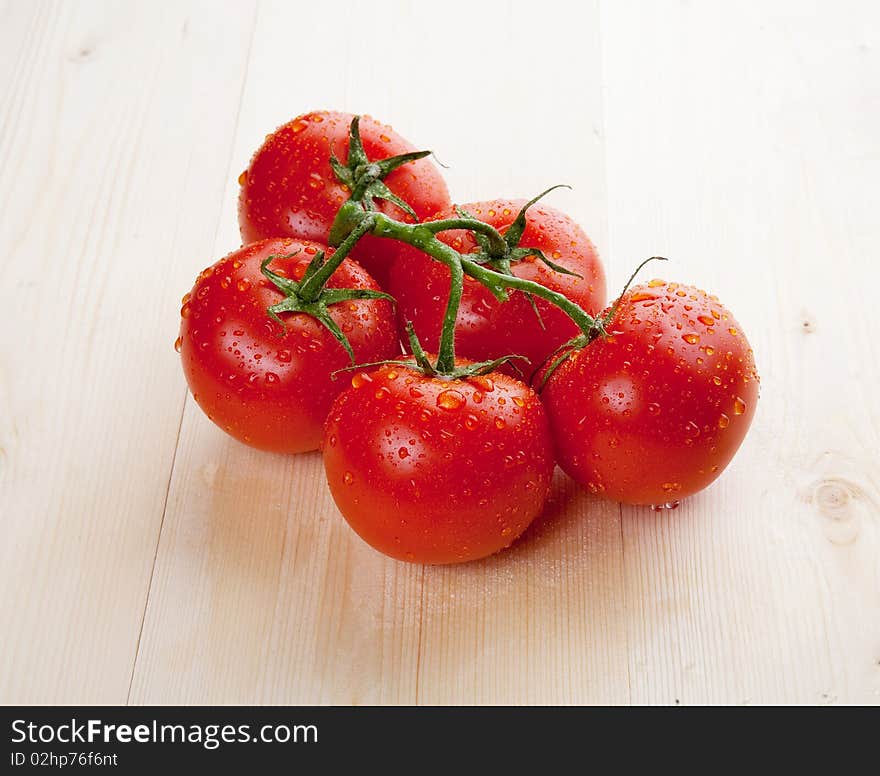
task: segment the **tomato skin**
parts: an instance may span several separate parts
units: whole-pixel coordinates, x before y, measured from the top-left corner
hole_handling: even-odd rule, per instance
[[[294,453],[317,449],[331,401],[348,385],[348,377],[333,380],[330,373],[351,365],[346,351],[319,322],[306,314],[280,313],[286,332],[266,315],[266,308],[285,299],[282,293],[261,274],[260,263],[268,255],[298,253],[290,258],[275,258],[269,266],[275,272],[297,280],[315,253],[322,249],[332,256],[332,249],[315,242],[286,238],[261,241],[236,250],[200,274],[191,292],[183,298],[179,345],[185,377],[196,401],[212,421],[243,443],[272,452]],[[359,361],[367,362],[394,357],[399,351],[391,304],[384,299],[343,302],[329,307],[330,315],[345,332]],[[378,288],[364,269],[347,258],[330,278],[329,287]]]
[[[501,373],[455,381],[426,377],[406,367],[385,366],[370,374],[356,373],[351,388],[340,394],[329,414],[322,447],[327,478],[335,502],[353,529],[371,546],[396,559],[433,564],[464,562],[488,556],[510,545],[539,514],[547,498],[554,466],[552,445],[545,413],[538,397],[527,385]]]
[[[678,500],[704,489],[720,475],[742,443],[755,412],[759,382],[751,349],[737,321],[716,299],[693,287],[658,281],[628,291],[608,329],[610,337],[599,339],[575,353],[552,374],[540,394],[549,415],[560,468],[594,493],[629,504],[658,505]]]
[[[565,313],[543,299],[535,299],[544,329],[524,293],[513,291],[507,302],[499,303],[486,288],[467,276],[456,326],[456,351],[460,356],[476,361],[489,360],[512,354],[524,355],[531,363],[516,362],[525,374],[530,374],[559,346],[578,334],[579,330]],[[519,245],[542,250],[547,258],[581,276],[575,277],[554,271],[533,256],[512,265],[515,276],[537,282],[563,294],[590,313],[599,312],[606,303],[606,287],[604,271],[595,247],[580,227],[566,215],[539,202],[527,211],[527,225]],[[403,339],[405,322],[411,320],[424,348],[437,350],[449,291],[449,270],[413,247],[405,246],[401,249],[388,285],[389,291],[397,300],[398,321]],[[464,205],[463,209],[476,218],[491,225],[503,233],[516,217],[526,200],[498,199]],[[470,232],[456,230],[439,234],[440,239],[462,253],[470,253],[478,248]],[[432,216],[430,220],[455,217],[457,213],[450,209]]]
[[[342,163],[347,159],[352,114],[329,111],[316,111],[293,119],[268,136],[252,158],[248,168],[240,177],[239,222],[243,243],[271,237],[290,236],[326,242],[336,213],[350,193],[337,179],[330,166],[331,150]],[[419,159],[393,171],[383,180],[389,189],[409,204],[421,220],[450,204],[447,187],[437,168],[427,159]],[[372,161],[418,150],[389,127],[367,116],[360,119],[360,134],[367,157]],[[398,248],[397,243],[366,235],[350,253],[382,286]],[[375,200],[379,209],[397,220],[412,221],[403,211],[387,202]]]

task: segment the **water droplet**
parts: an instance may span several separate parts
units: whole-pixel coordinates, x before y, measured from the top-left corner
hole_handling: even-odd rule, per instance
[[[185,302],[181,308],[180,312],[181,318],[188,318],[191,313],[191,306],[189,302]]]
[[[296,134],[302,131],[308,127],[308,123],[302,119],[299,119],[291,124],[291,131]]]
[[[277,351],[276,355],[276,359],[280,362],[285,363],[289,363],[292,357],[290,351],[286,349],[282,349]]]
[[[713,383],[716,385],[720,386],[722,383],[721,377],[717,375],[713,377]]]
[[[238,177],[238,182],[240,186],[244,186],[246,184],[247,180],[247,170],[246,170],[241,172],[241,173]]]
[[[222,289],[227,289],[231,283],[231,279],[228,275],[223,277],[220,281],[220,285]]]
[[[734,327],[730,327],[729,329],[729,333],[734,336],[738,336],[738,330]]]
[[[419,398],[424,395],[422,391],[415,387],[410,387],[409,392],[410,396],[414,398]]]
[[[654,288],[666,285],[665,284],[665,281],[658,279],[653,279],[647,283],[648,287]]]
[[[697,316],[697,320],[707,326],[712,326],[714,323],[714,319],[710,316],[702,315]]]
[[[745,412],[746,408],[746,404],[744,400],[737,396],[734,402],[734,413],[737,415],[741,415]]]
[[[719,415],[718,426],[722,429],[727,428],[730,422],[730,418],[725,413],[721,413],[720,417]]]
[[[317,190],[323,188],[324,184],[323,178],[317,173],[312,172],[309,177],[308,184],[310,188]]]
[[[399,458],[404,459],[408,457],[409,456],[409,452],[408,448],[404,447],[400,447],[398,451],[398,454]]]
[[[436,402],[437,406],[449,411],[453,411],[458,409],[464,405],[466,401],[465,396],[458,391],[453,389],[446,389],[437,396]]]
[[[276,384],[280,381],[278,375],[272,372],[267,372],[265,375],[265,379],[268,384]]]
[[[658,415],[661,410],[660,405],[656,403],[650,403],[647,407],[649,413],[653,415]]]
[[[681,487],[680,483],[676,482],[664,482],[661,487],[667,493],[671,492],[675,492],[680,491]]]
[[[240,278],[236,284],[237,289],[241,292],[247,291],[251,286],[251,281],[246,278]]]
[[[501,534],[504,538],[505,537],[509,536],[511,533],[511,529],[508,525],[501,529]]]
[[[699,335],[695,333],[686,333],[682,335],[682,339],[689,344],[694,345],[698,343],[700,339]]]
[[[522,408],[525,404],[525,402],[522,398],[518,396],[513,396],[512,399],[513,403]]]
[[[390,142],[390,137],[384,134],[380,134],[379,138],[382,142],[386,143]]]
[[[465,427],[469,430],[473,430],[477,428],[479,424],[479,419],[474,414],[469,414],[465,419],[464,423]]]
[[[685,434],[689,437],[694,438],[698,437],[700,434],[700,428],[694,421],[690,421],[685,425],[684,430]]]
[[[351,380],[351,384],[354,389],[358,389],[364,386],[364,385],[372,382],[372,378],[368,373],[362,372],[358,372],[353,376]]]
[[[352,484],[354,480],[354,476],[350,471],[346,471],[343,475],[343,483],[347,485]]]
[[[483,375],[479,376],[475,376],[470,379],[470,382],[478,386],[483,392],[492,392],[495,387],[493,380],[486,376]]]
[[[651,505],[651,509],[654,511],[659,511],[674,510],[678,508],[681,503],[677,500],[673,500],[667,502]]]
[[[382,400],[390,396],[390,389],[385,386],[381,386],[374,394],[375,399]]]
[[[182,339],[179,335],[175,340],[174,345],[174,350],[179,353],[181,352],[182,344]]]
[[[500,417],[495,417],[494,424],[497,429],[502,429],[507,425],[504,419]]]

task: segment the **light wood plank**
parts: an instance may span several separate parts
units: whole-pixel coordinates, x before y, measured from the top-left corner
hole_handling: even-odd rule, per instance
[[[3,220],[0,229],[0,402],[0,591],[0,703],[124,703],[128,693],[185,395],[172,345],[179,296],[195,256],[204,261],[215,232],[249,42],[252,10],[247,4],[229,5],[221,19],[209,4],[81,2],[6,4],[0,35],[0,192]]]
[[[624,512],[624,553],[633,702],[647,703],[880,703],[880,415],[873,391],[880,377],[873,313],[877,271],[880,110],[880,28],[875,3],[814,3],[628,2],[602,4],[611,246],[615,256],[612,275],[621,283],[630,262],[659,251],[676,262],[651,272],[693,282],[717,292],[748,331],[763,378],[761,404],[744,449],[718,484],[668,515],[628,509]]]
[[[595,503],[559,478],[550,515],[522,546],[489,561],[443,570],[391,562],[364,545],[348,528],[331,502],[318,454],[289,458],[259,454],[228,439],[188,401],[131,698],[134,703],[431,703],[627,701],[626,633],[622,619],[621,543],[618,507]],[[574,194],[555,193],[552,200],[583,222],[601,247],[605,237],[597,7],[589,2],[572,17],[567,3],[548,3],[546,13],[534,14],[528,4],[446,4],[443,13],[427,13],[422,3],[349,4],[344,15],[268,1],[260,7],[234,154],[242,169],[267,130],[305,110],[327,106],[375,114],[449,163],[448,182],[461,201],[506,195],[529,196],[558,181],[574,184]],[[214,251],[219,256],[236,245],[234,176],[229,178],[223,224]],[[343,61],[328,64],[323,44],[333,33],[345,40]],[[294,26],[311,31],[298,39],[293,63],[286,43]],[[535,39],[553,47],[553,57],[535,56]],[[466,44],[476,30],[485,31],[479,48]],[[557,25],[564,14],[572,23]]]

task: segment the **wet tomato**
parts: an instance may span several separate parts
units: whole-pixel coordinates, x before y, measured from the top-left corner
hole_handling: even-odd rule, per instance
[[[351,364],[347,352],[322,324],[304,313],[280,313],[284,328],[267,316],[266,308],[285,299],[282,293],[261,274],[261,260],[276,254],[269,267],[276,273],[295,280],[301,278],[309,261],[321,249],[331,256],[333,251],[318,243],[287,238],[261,241],[237,250],[201,272],[192,290],[183,300],[178,344],[187,381],[198,404],[218,426],[246,444],[271,451],[294,453],[318,448],[328,409],[339,392],[350,383],[346,375],[334,381],[332,373]],[[358,361],[367,362],[390,358],[399,352],[391,304],[383,298],[342,302],[328,307],[331,317],[347,336]],[[346,259],[330,278],[329,287],[377,289],[375,282],[359,264]]]
[[[352,378],[351,387],[339,396],[329,413],[322,450],[329,486],[340,511],[355,531],[375,548],[393,558],[436,565],[483,558],[511,544],[541,511],[549,492],[554,460],[545,412],[536,394],[526,384],[500,373],[455,380],[428,377],[406,367],[387,365],[371,373],[359,372]]]
[[[265,238],[289,236],[326,242],[336,213],[351,192],[337,180],[330,164],[331,152],[344,163],[348,154],[351,114],[329,111],[318,111],[300,116],[271,133],[254,155],[247,170],[240,175],[239,222],[242,239],[246,243]],[[420,159],[393,170],[383,181],[390,190],[410,205],[420,220],[449,205],[449,195],[443,178],[430,159]],[[360,134],[366,156],[373,161],[417,150],[387,125],[365,116],[360,119]],[[361,263],[382,285],[391,262],[399,250],[398,243],[366,235],[353,250],[351,257]],[[407,221],[413,220],[398,207],[383,200],[376,200],[378,208],[395,219]]]
[[[475,361],[489,360],[512,354],[526,356],[531,367],[518,365],[525,372],[533,371],[559,346],[580,332],[568,316],[555,306],[541,299],[534,299],[540,320],[525,293],[513,291],[506,302],[499,302],[486,287],[467,276],[456,325],[456,351],[462,356]],[[526,226],[519,246],[540,249],[548,259],[581,277],[576,277],[555,271],[532,255],[511,265],[513,274],[560,292],[590,313],[598,312],[605,305],[606,289],[604,272],[595,247],[580,227],[566,215],[539,202],[527,211]],[[430,350],[437,350],[444,315],[449,295],[449,270],[444,266],[413,247],[403,246],[394,267],[387,289],[398,302],[398,319],[401,330],[406,321],[411,321],[424,347]],[[461,206],[467,213],[505,233],[526,201],[500,199]],[[440,239],[462,253],[472,253],[478,246],[471,232],[456,230],[439,234]],[[429,219],[438,220],[457,216],[450,208]]]
[[[625,294],[605,337],[574,353],[551,374],[541,393],[551,423],[559,464],[572,477],[595,493],[629,504],[669,505],[706,487],[718,477],[737,451],[750,425],[758,399],[758,378],[751,348],[739,324],[717,299],[693,287],[653,280]]]

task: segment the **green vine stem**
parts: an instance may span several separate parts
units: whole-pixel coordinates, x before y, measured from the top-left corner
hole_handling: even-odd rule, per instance
[[[316,256],[298,287],[288,289],[287,309],[305,310],[319,301],[329,302],[324,286],[358,241],[367,234],[408,244],[447,266],[450,272],[449,297],[442,324],[435,371],[438,375],[453,376],[462,371],[455,363],[455,325],[463,293],[465,275],[485,286],[500,301],[506,301],[511,290],[524,292],[532,302],[533,297],[542,298],[565,312],[583,333],[572,342],[588,343],[605,331],[606,319],[594,317],[565,296],[538,283],[515,276],[510,269],[511,262],[535,255],[556,271],[568,272],[545,258],[540,251],[519,247],[518,243],[525,226],[525,211],[548,192],[546,191],[526,204],[505,236],[488,224],[460,210],[457,217],[423,223],[403,223],[376,209],[373,199],[384,199],[400,206],[414,218],[413,210],[385,187],[381,179],[393,169],[424,156],[430,152],[415,152],[375,162],[367,160],[359,135],[358,122],[356,117],[351,124],[349,157],[345,165],[333,158],[331,164],[339,180],[353,193],[340,207],[330,231],[329,243],[338,246],[332,257],[326,258],[322,252]],[[462,254],[439,239],[436,234],[455,229],[471,230],[481,249],[477,253]],[[413,332],[409,336],[415,353],[421,351]]]

